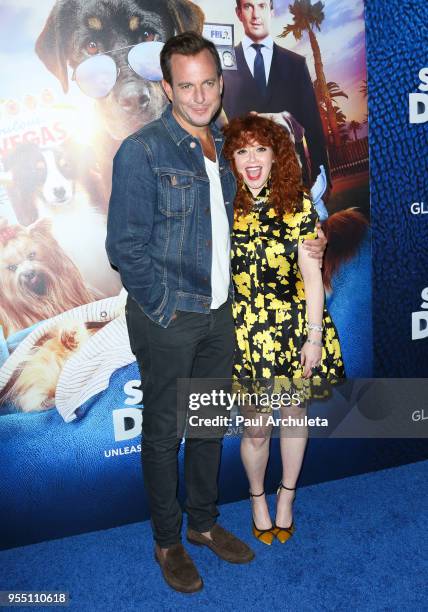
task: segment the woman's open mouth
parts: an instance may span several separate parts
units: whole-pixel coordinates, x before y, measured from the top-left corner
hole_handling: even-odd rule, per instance
[[[253,166],[249,167],[246,167],[245,170],[246,175],[248,180],[253,181],[257,181],[261,178],[262,172],[262,166]]]

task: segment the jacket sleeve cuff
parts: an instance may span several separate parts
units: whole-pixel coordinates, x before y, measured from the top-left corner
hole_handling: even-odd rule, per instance
[[[165,287],[165,292],[164,297],[161,303],[157,309],[152,313],[145,311],[145,313],[151,320],[159,325],[164,328],[167,328],[176,310],[177,302],[177,296],[176,291],[170,291],[168,287]]]

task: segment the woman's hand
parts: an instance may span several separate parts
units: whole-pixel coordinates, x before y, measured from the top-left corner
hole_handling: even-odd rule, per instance
[[[319,267],[322,268],[322,263],[325,250],[327,246],[327,239],[322,229],[321,225],[318,221],[316,225],[318,238],[314,239],[308,239],[303,242],[303,246],[307,253],[309,257],[316,259],[319,263]]]
[[[306,342],[305,343],[302,348],[301,353],[300,360],[303,367],[303,374],[304,378],[309,378],[313,375],[312,368],[319,366],[321,359],[322,351],[322,347]]]

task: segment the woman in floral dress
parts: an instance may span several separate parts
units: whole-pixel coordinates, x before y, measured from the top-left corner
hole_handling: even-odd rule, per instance
[[[303,398],[313,397],[317,382],[333,382],[345,376],[337,332],[325,306],[323,284],[318,260],[310,257],[301,244],[305,239],[316,238],[317,213],[302,183],[301,171],[294,147],[287,132],[280,126],[264,117],[250,115],[231,121],[224,129],[226,138],[225,155],[231,162],[238,184],[235,206],[235,217],[232,241],[232,273],[235,291],[234,311],[237,343],[234,378],[246,388],[249,379],[253,389],[257,379],[262,388],[269,388],[267,381],[274,381],[274,387],[288,390],[299,388]],[[253,533],[262,542],[270,545],[275,537],[284,544],[294,532],[292,506],[307,440],[307,427],[300,428],[298,434],[281,433],[280,445],[283,468],[282,480],[278,489],[276,519],[272,524],[264,493],[264,483],[272,426],[267,425],[270,406],[251,406],[246,413],[264,420],[262,425],[246,426],[241,446],[241,455],[249,480],[253,514]],[[281,416],[302,417],[305,411],[306,400],[299,405],[281,406]]]

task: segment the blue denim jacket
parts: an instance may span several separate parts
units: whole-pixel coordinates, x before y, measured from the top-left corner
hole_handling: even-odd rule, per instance
[[[110,261],[119,271],[122,281],[130,296],[134,298],[148,317],[163,327],[167,327],[175,311],[180,310],[208,313],[211,305],[211,276],[212,246],[210,204],[210,186],[205,167],[202,148],[199,141],[182,128],[172,115],[172,109],[169,105],[160,118],[144,127],[124,140],[114,158],[112,190],[109,206],[106,248]],[[233,221],[233,204],[236,188],[236,182],[229,164],[222,154],[223,136],[216,126],[211,126],[219,162],[222,189],[231,232]],[[229,292],[233,293],[231,282]]]

